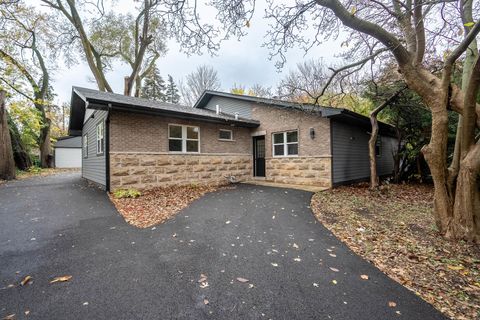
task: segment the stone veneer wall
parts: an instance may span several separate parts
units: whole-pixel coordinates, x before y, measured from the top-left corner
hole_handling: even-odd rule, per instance
[[[311,185],[327,187],[332,187],[331,176],[331,157],[280,157],[276,158],[266,158],[266,180],[281,183],[307,185]]]
[[[222,184],[227,182],[226,176],[234,176],[240,181],[248,180],[251,176],[252,168],[252,160],[251,155],[245,154],[188,154],[142,153],[128,153],[110,152],[110,159],[111,164],[110,175],[110,187],[112,191],[125,188],[147,189],[157,187],[176,185],[201,184]]]

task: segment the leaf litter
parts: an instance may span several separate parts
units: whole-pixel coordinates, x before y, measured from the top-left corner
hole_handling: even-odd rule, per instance
[[[433,214],[433,187],[428,185],[403,184],[382,186],[379,190],[371,191],[366,183],[341,187],[315,194],[312,198],[311,207],[318,220],[356,253],[372,263],[391,278],[409,289],[450,318],[460,320],[475,319],[479,317],[480,303],[480,246],[463,242],[450,241],[441,237],[436,229]],[[360,275],[361,279],[368,280],[367,275]]]
[[[189,185],[185,186],[174,186],[150,189],[143,192],[142,195],[136,198],[116,198],[109,192],[110,199],[120,213],[128,223],[139,228],[148,228],[166,221],[174,216],[180,211],[188,206],[192,202],[197,199],[210,192],[216,191],[219,187],[212,185]]]

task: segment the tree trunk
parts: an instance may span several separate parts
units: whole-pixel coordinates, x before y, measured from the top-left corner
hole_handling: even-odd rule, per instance
[[[480,170],[480,142],[478,142],[467,155],[464,159],[461,160],[460,168],[457,180],[455,203],[453,213],[453,221],[445,235],[450,238],[463,239],[469,241],[480,242],[480,194],[478,182],[478,174]]]
[[[51,147],[50,136],[50,131],[51,123],[50,119],[46,118],[45,117],[43,124],[43,125],[40,131],[39,143],[40,155],[40,163],[42,168],[48,168],[53,166],[52,159],[51,155],[50,154]]]
[[[9,127],[12,144],[13,154],[16,167],[21,170],[25,170],[32,166],[32,162],[30,157],[21,139],[21,137],[17,127],[13,120],[7,112],[7,119]]]
[[[377,117],[379,112],[381,111],[391,103],[405,88],[403,88],[396,92],[385,101],[376,108],[370,113],[370,120],[372,128],[371,135],[369,141],[369,149],[370,171],[370,188],[373,189],[377,188],[379,185],[379,178],[377,173],[376,154],[375,150],[377,138],[378,138],[378,133],[379,129]]]
[[[0,89],[0,179],[11,180],[15,178],[15,167],[12,147],[9,127],[8,126],[6,104],[6,92]]]

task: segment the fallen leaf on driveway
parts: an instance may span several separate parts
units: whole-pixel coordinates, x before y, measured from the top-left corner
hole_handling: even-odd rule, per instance
[[[204,281],[206,282],[202,282],[199,287],[203,289],[204,288],[210,287],[209,286],[208,282]]]
[[[210,302],[206,299],[203,300],[203,301],[205,305],[208,305],[209,303]]]
[[[32,277],[29,275],[27,275],[21,282],[20,284],[23,286],[24,286],[31,281]]]
[[[28,311],[27,309],[24,313],[25,315],[29,315],[30,313],[29,309]]]
[[[337,283],[337,281],[336,280],[332,280],[332,283],[336,285]]]
[[[55,277],[52,281],[51,279],[50,283],[63,282],[69,281],[72,277],[71,275],[66,275],[64,276]]]
[[[298,258],[294,258],[294,261],[299,262],[301,261],[301,258],[297,257]]]
[[[249,282],[249,280],[244,278],[238,277],[237,276],[236,280],[243,283]]]
[[[15,319],[15,314],[12,314],[8,315],[1,319],[4,320],[10,320]]]
[[[338,257],[334,254],[330,253],[329,255],[332,257]]]
[[[295,243],[293,243],[293,248],[299,249],[298,248],[300,247]]]
[[[278,267],[278,264],[276,263],[272,263],[270,264],[274,267]]]
[[[315,287],[319,287],[319,284],[317,283],[313,283],[314,288]]]
[[[388,306],[394,308],[392,307],[396,307],[397,304],[394,302],[393,301],[389,301],[388,304]]]
[[[231,221],[227,221],[224,223],[229,224],[231,223]]]
[[[360,279],[367,280],[369,279],[369,276],[367,275],[361,275],[360,277],[362,278]]]
[[[201,273],[200,278],[197,282],[200,283],[205,282],[207,280],[207,276],[203,274],[202,275]]]
[[[339,272],[339,269],[331,267],[330,266],[330,270],[331,270],[335,272]]]

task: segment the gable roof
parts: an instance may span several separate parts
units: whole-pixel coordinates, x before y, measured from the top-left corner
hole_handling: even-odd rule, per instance
[[[202,95],[197,101],[193,107],[199,109],[204,109],[212,97],[216,96],[234,99],[270,106],[293,109],[320,114],[322,117],[329,118],[347,123],[353,125],[371,127],[370,118],[366,116],[344,108],[338,108],[323,106],[307,103],[297,103],[278,99],[264,98],[252,96],[229,93],[210,90],[205,90]],[[379,121],[379,125],[380,133],[386,135],[396,137],[395,132],[395,127],[383,122]]]
[[[67,136],[63,137],[60,137],[55,143],[53,147],[56,148],[81,148],[81,137],[79,136]]]
[[[234,115],[222,114],[217,114],[213,111],[204,109],[199,109],[180,105],[117,94],[79,87],[72,87],[71,108],[71,115],[69,129],[69,134],[77,136],[81,134],[86,109],[109,110],[116,110],[128,112],[152,114],[210,122],[228,124],[244,127],[259,127],[259,122],[251,119],[239,118],[236,119]]]

